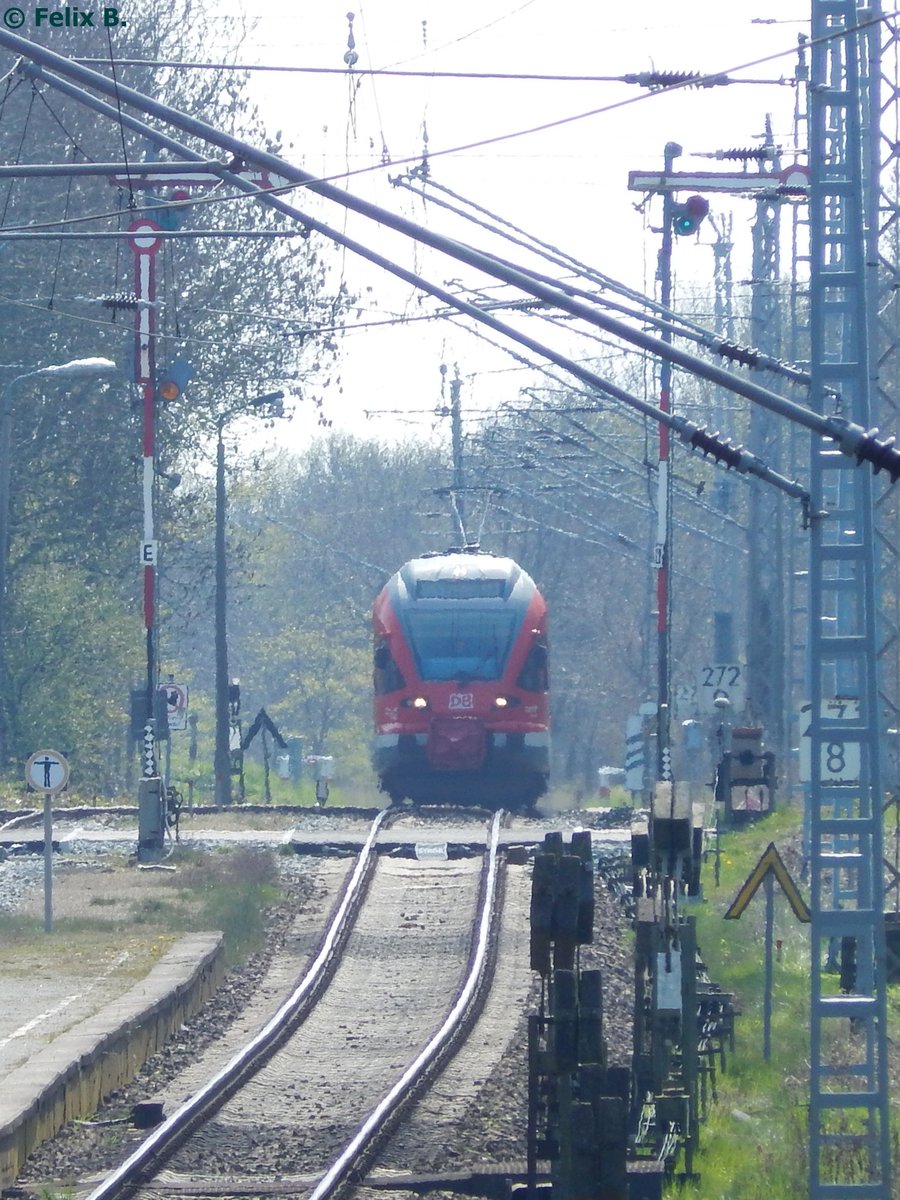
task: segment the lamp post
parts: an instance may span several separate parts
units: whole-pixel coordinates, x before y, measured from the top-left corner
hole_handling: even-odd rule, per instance
[[[226,520],[226,497],[224,428],[231,419],[245,414],[247,409],[219,413],[217,420],[215,532],[215,701],[214,799],[216,806],[227,806],[232,803],[230,738],[231,730],[231,683],[228,670],[227,631],[227,599]],[[259,396],[250,402],[251,408],[262,415],[270,417],[281,416],[283,412],[282,403],[284,392],[277,391]]]
[[[0,402],[0,676],[5,686],[5,652],[7,566],[9,542],[10,482],[12,427],[12,406],[16,393],[22,384],[34,379],[50,378],[75,379],[98,378],[117,370],[116,364],[110,359],[99,357],[88,357],[61,364],[49,365],[14,377],[4,388]],[[4,764],[6,755],[6,716],[4,706],[0,702],[0,770]]]

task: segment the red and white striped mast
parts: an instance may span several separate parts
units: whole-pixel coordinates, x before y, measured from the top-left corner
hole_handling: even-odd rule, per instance
[[[157,235],[160,227],[149,218],[141,218],[129,225],[130,241],[134,253],[136,309],[135,314],[135,352],[134,377],[142,395],[142,461],[143,529],[140,558],[143,574],[143,613],[146,641],[147,673],[147,703],[143,750],[142,774],[146,777],[158,775],[154,719],[155,715],[156,673],[155,619],[157,544],[154,519],[156,382],[155,357],[155,257],[163,242]]]

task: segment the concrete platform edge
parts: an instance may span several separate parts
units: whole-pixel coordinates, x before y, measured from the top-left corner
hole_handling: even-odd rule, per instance
[[[165,1041],[209,1000],[225,977],[223,935],[218,932],[197,933],[180,939],[143,980],[91,1017],[61,1035],[5,1078],[0,1104],[0,1189],[13,1185],[28,1155],[70,1120],[86,1118],[97,1110],[104,1096],[132,1079],[147,1059],[164,1046]]]

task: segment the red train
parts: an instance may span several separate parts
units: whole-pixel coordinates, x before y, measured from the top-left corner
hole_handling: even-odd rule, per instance
[[[406,563],[387,583],[374,604],[374,764],[382,789],[395,801],[406,797],[415,803],[448,802],[496,807],[528,807],[546,791],[549,769],[548,607],[533,581],[513,560],[472,549],[425,554]]]

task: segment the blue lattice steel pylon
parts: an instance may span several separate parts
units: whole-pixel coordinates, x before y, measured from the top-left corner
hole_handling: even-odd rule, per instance
[[[876,585],[872,475],[815,434],[811,454],[810,646],[811,752],[810,791],[811,953],[810,1200],[890,1200],[890,1173],[882,850],[881,728],[877,674]],[[870,424],[863,150],[863,91],[860,64],[866,61],[866,39],[854,0],[813,0],[810,130],[811,349],[814,403],[823,413],[836,413],[867,428]],[[836,975],[826,969],[838,956],[843,969]]]

